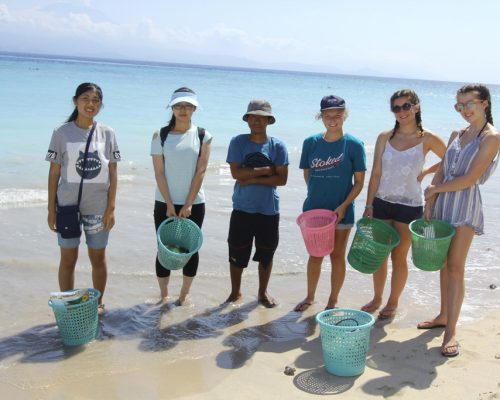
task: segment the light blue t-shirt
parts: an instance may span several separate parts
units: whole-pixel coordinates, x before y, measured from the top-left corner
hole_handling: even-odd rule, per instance
[[[233,209],[249,213],[258,213],[266,215],[274,215],[279,214],[279,196],[275,186],[259,185],[254,184],[241,186],[238,182],[235,182],[233,196]],[[284,143],[278,139],[271,137],[264,143],[259,144],[250,140],[250,134],[244,134],[233,137],[229,145],[228,153],[226,161],[229,163],[236,163],[244,166],[246,157],[255,153],[261,153],[268,157],[274,166],[281,166],[288,165],[288,155],[286,147]]]
[[[355,172],[366,171],[366,157],[363,142],[349,134],[345,134],[342,138],[334,142],[325,141],[322,134],[316,134],[304,140],[300,164],[300,169],[309,169],[309,176],[307,184],[307,195],[303,207],[303,211],[314,209],[323,209],[334,210],[346,199],[353,187],[353,176]],[[347,209],[344,219],[338,223],[354,224],[354,207],[353,202]]]
[[[174,205],[184,205],[190,189],[193,178],[195,174],[199,156],[200,144],[197,126],[192,125],[189,130],[184,133],[178,133],[173,131],[169,132],[162,149],[161,143],[160,132],[155,132],[151,144],[151,155],[164,155],[164,168],[170,196]],[[203,184],[194,200],[193,204],[200,204],[205,202]],[[155,200],[166,203],[157,186],[155,194]],[[212,136],[209,132],[205,130],[205,135],[203,139],[203,143],[208,143],[212,140]]]

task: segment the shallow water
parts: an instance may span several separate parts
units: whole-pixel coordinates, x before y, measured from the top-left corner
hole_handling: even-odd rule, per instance
[[[4,162],[0,177],[0,283],[2,323],[0,327],[0,369],[8,370],[20,363],[41,364],[54,370],[54,381],[69,378],[63,371],[79,353],[77,366],[92,376],[92,360],[104,358],[113,371],[131,367],[128,359],[131,353],[142,359],[155,355],[169,361],[194,359],[215,353],[219,345],[228,350],[215,355],[220,368],[240,367],[257,348],[272,340],[299,347],[315,330],[314,318],[290,311],[306,294],[305,270],[307,255],[296,223],[306,192],[301,172],[298,167],[300,145],[305,137],[321,128],[313,118],[318,99],[328,91],[343,93],[352,108],[347,127],[366,142],[367,164],[371,167],[375,134],[393,123],[385,101],[396,87],[411,86],[417,89],[425,106],[425,122],[444,137],[461,123],[451,106],[457,84],[316,75],[181,68],[156,69],[125,66],[89,65],[42,60],[0,60],[0,82],[4,86],[0,98],[13,98],[0,112],[0,154]],[[101,119],[116,129],[124,158],[119,167],[119,190],[117,200],[116,225],[112,232],[108,249],[109,277],[105,300],[108,312],[100,325],[98,342],[82,350],[65,348],[59,338],[53,315],[47,303],[49,293],[57,289],[57,270],[59,254],[55,236],[46,227],[46,180],[48,165],[43,160],[52,129],[71,109],[69,102],[76,83],[85,78],[97,80],[105,89],[106,106]],[[200,269],[192,289],[192,307],[157,306],[158,289],[154,271],[156,245],[153,219],[154,179],[149,154],[151,132],[165,120],[164,100],[180,81],[190,81],[199,92],[204,108],[196,118],[215,135],[214,149],[205,183],[207,205]],[[243,301],[236,306],[220,307],[230,288],[226,245],[233,182],[224,159],[230,137],[247,129],[240,119],[249,97],[269,97],[275,107],[278,122],[271,132],[286,141],[290,151],[289,182],[279,190],[281,198],[280,243],[276,254],[269,290],[280,302],[278,309],[266,310],[257,304],[257,265],[251,264],[243,276]],[[490,310],[500,307],[500,289],[490,290],[491,283],[500,287],[499,241],[500,236],[500,172],[482,187],[487,234],[475,238],[466,267],[466,294],[461,321],[478,320]],[[409,258],[410,274],[395,321],[399,326],[410,326],[437,313],[439,305],[439,273],[424,272],[413,267]],[[359,308],[372,297],[371,276],[361,274],[348,266],[339,306]],[[313,311],[322,311],[328,298],[330,264],[325,261]],[[89,260],[82,245],[77,270],[77,287],[91,286]],[[171,304],[177,298],[181,282],[180,272],[173,272],[171,280]],[[357,201],[356,216],[360,216],[369,177],[368,171],[364,190]],[[13,76],[26,78],[18,89],[12,84]],[[44,385],[35,378],[23,380],[25,385]],[[46,100],[42,102],[33,97],[33,89]],[[494,87],[494,100],[499,100],[499,89]],[[28,116],[27,109],[38,114]],[[123,98],[135,100],[124,104]],[[268,85],[275,82],[279,90]]]

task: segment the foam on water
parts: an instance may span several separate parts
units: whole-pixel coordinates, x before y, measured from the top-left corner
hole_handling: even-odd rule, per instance
[[[31,189],[4,188],[6,189],[0,189],[0,208],[34,207],[46,204],[47,200],[47,190]]]

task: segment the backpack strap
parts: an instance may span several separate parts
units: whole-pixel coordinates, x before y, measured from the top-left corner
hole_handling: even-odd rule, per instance
[[[161,146],[163,147],[168,135],[170,131],[169,127],[165,126],[160,129],[160,134]],[[198,127],[197,130],[200,144],[198,156],[199,158],[201,155],[201,151],[204,138],[205,134],[205,129],[201,127]]]
[[[201,152],[204,138],[205,134],[205,129],[200,127],[198,127],[198,135],[200,144],[198,158],[201,156]]]

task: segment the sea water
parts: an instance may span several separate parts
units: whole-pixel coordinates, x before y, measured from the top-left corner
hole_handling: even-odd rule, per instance
[[[89,81],[98,83],[104,92],[104,106],[97,119],[115,129],[123,159],[119,166],[119,189],[117,198],[116,225],[111,234],[107,251],[110,275],[106,296],[111,304],[124,303],[141,304],[158,295],[154,270],[156,242],[152,215],[155,184],[149,151],[152,133],[170,119],[170,113],[166,106],[173,90],[186,85],[197,92],[201,105],[194,115],[194,122],[210,131],[214,137],[208,174],[205,180],[207,213],[203,229],[204,239],[198,276],[205,279],[202,284],[195,280],[193,296],[205,304],[214,306],[225,299],[230,290],[226,243],[233,183],[225,158],[229,141],[234,135],[249,132],[242,118],[250,99],[265,98],[272,104],[277,123],[268,127],[268,133],[285,141],[290,155],[289,180],[287,186],[279,188],[281,199],[280,244],[275,258],[270,290],[282,295],[280,301],[290,308],[305,296],[305,272],[307,256],[295,219],[300,212],[305,194],[305,185],[298,164],[302,142],[308,136],[322,131],[323,127],[315,118],[322,95],[335,94],[345,98],[349,113],[344,129],[365,142],[369,170],[373,159],[373,149],[378,134],[394,125],[394,118],[389,108],[389,98],[394,91],[404,88],[414,88],[420,97],[424,125],[447,141],[451,131],[466,125],[453,108],[456,91],[463,83],[375,78],[371,77],[167,64],[4,54],[0,56],[0,155],[2,162],[0,173],[0,213],[2,221],[0,250],[1,291],[40,291],[34,299],[42,310],[45,306],[38,296],[57,290],[57,267],[59,256],[55,235],[46,226],[47,175],[49,165],[44,159],[53,129],[64,121],[73,109],[72,97],[79,83]],[[500,203],[500,171],[482,187],[487,234],[475,238],[466,266],[466,297],[462,319],[473,319],[500,305],[500,291],[488,288],[492,284],[500,285],[499,249]],[[439,301],[438,274],[422,272],[413,267],[409,255],[410,275],[402,300],[401,317],[418,307],[427,314],[437,312]],[[358,273],[349,267],[341,298],[341,305],[359,307],[372,297],[371,276]],[[90,267],[82,247],[77,273],[77,284],[90,286]],[[244,291],[255,293],[256,267],[251,263],[244,276]],[[325,260],[318,297],[328,297],[330,266]],[[23,302],[24,314],[10,309],[3,295],[3,309],[13,320],[21,315],[29,319],[32,304]],[[500,87],[491,85],[494,120],[500,120]],[[364,189],[356,203],[356,217],[361,217],[369,176],[368,170]],[[181,279],[175,272],[171,281],[178,285]]]

